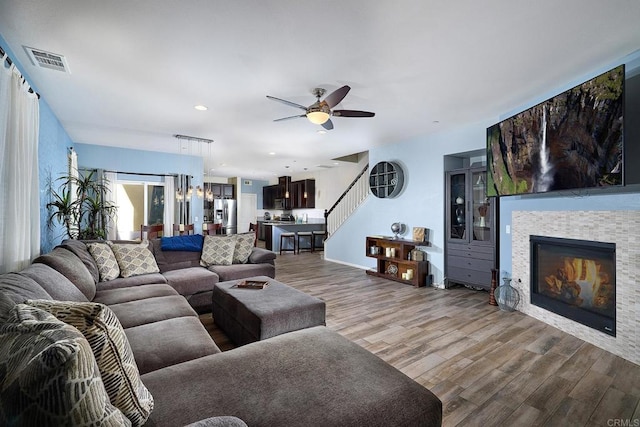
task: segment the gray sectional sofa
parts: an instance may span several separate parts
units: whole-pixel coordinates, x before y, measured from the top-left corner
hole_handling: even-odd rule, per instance
[[[321,326],[288,333],[227,351],[221,352],[200,321],[197,313],[211,310],[211,290],[214,283],[259,275],[275,277],[274,254],[261,249],[254,249],[247,264],[205,268],[198,266],[199,254],[162,251],[157,241],[150,247],[161,273],[100,282],[92,257],[83,241],[66,241],[50,253],[40,257],[24,271],[0,275],[0,335],[25,300],[89,301],[104,304],[114,313],[121,324],[134,357],[141,380],[153,397],[153,407],[145,426],[181,426],[196,422],[200,425],[297,426],[436,426],[441,424],[442,404],[431,392],[377,357],[334,332]],[[30,418],[19,418],[20,410],[0,394],[0,424],[20,423]],[[0,378],[4,381],[13,375],[11,351],[0,341]],[[21,408],[34,413],[33,408]]]

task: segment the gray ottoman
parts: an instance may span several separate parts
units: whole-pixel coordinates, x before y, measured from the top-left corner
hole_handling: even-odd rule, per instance
[[[245,280],[269,281],[269,285],[262,289],[254,289],[238,288],[237,284],[242,280],[236,280],[216,283],[213,288],[212,305],[212,312],[215,324],[237,345],[242,345],[276,336],[284,333],[311,327],[325,325],[325,302],[266,276],[257,276]]]

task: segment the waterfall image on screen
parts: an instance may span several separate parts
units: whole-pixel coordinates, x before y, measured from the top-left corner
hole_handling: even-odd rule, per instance
[[[622,184],[624,80],[624,65],[616,68],[492,126],[487,129],[487,155],[488,195],[497,196],[599,187]]]

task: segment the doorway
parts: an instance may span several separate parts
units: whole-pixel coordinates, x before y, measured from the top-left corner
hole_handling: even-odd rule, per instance
[[[116,221],[117,235],[118,239],[132,240],[140,237],[140,229],[141,225],[164,224],[164,183],[153,182],[125,181],[118,180],[116,184],[116,203],[118,207],[118,213]]]

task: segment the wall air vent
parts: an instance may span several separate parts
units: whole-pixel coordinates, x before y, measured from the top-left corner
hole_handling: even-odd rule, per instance
[[[70,74],[70,71],[65,57],[61,55],[25,46],[23,46],[32,63],[37,67],[46,68],[63,72]]]

